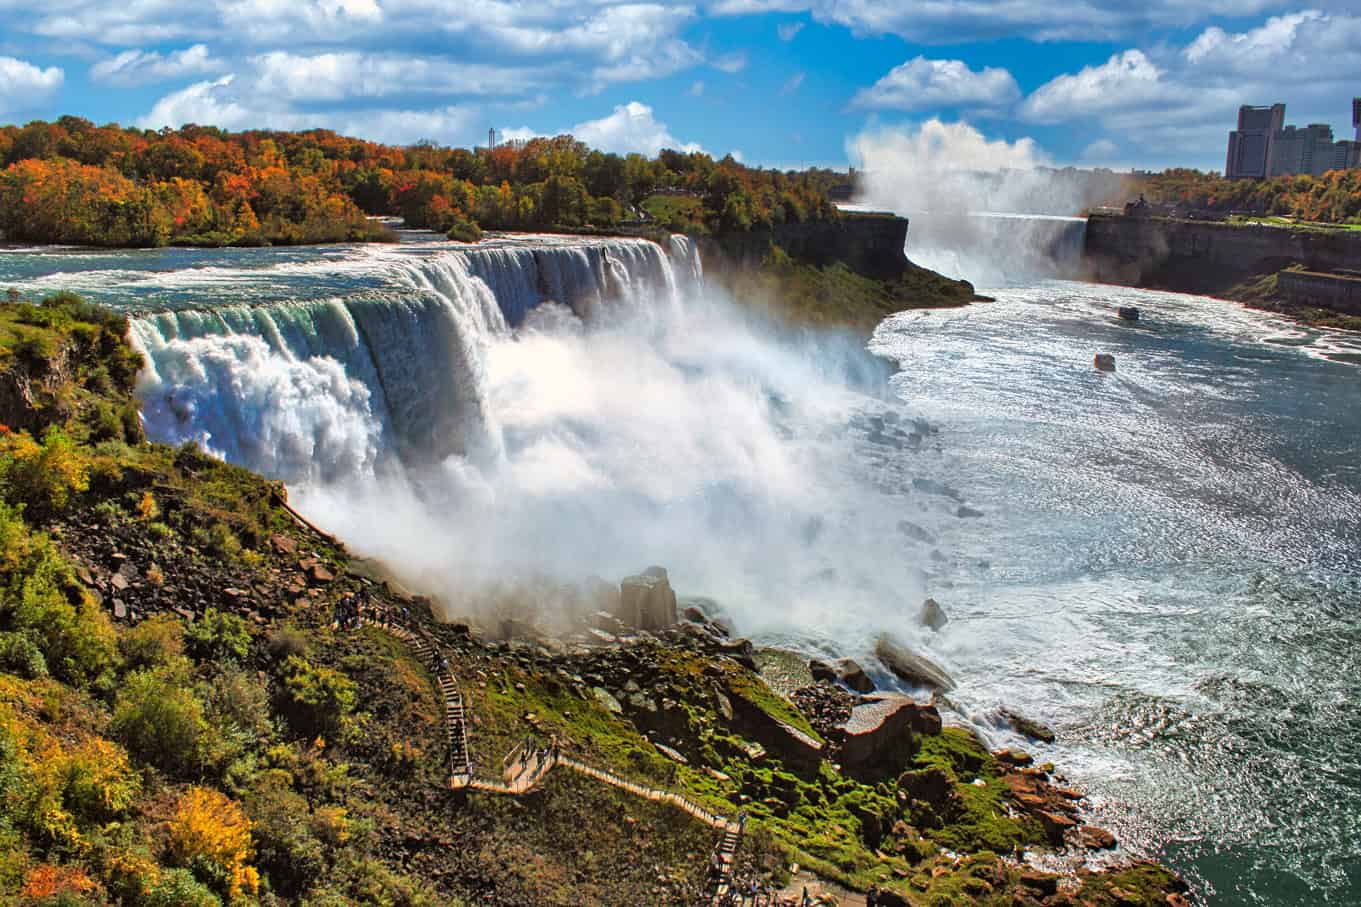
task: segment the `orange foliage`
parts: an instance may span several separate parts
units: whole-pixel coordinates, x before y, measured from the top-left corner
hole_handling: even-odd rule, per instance
[[[67,894],[81,895],[90,893],[98,888],[98,884],[79,869],[49,864],[42,864],[27,872],[23,886],[19,893],[22,898],[38,899]]]

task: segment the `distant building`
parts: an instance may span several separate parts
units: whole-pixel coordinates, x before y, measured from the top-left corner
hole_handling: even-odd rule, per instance
[[[1229,179],[1269,177],[1300,174],[1319,176],[1329,171],[1361,166],[1361,97],[1353,100],[1353,126],[1357,131],[1358,141],[1335,141],[1332,128],[1326,124],[1311,124],[1303,128],[1284,125],[1285,104],[1277,104],[1270,107],[1240,107],[1237,130],[1230,133],[1225,172]]]
[[[1225,173],[1229,179],[1248,178],[1263,178],[1269,175],[1273,142],[1276,133],[1284,128],[1285,104],[1277,104],[1267,107],[1241,106],[1238,115],[1238,128],[1230,133]]]

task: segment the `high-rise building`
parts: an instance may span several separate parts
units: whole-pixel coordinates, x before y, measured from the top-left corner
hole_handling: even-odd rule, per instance
[[[1353,99],[1353,125],[1357,133],[1357,141],[1335,141],[1332,129],[1328,124],[1310,124],[1303,128],[1284,125],[1285,104],[1277,104],[1267,107],[1242,106],[1239,111],[1238,129],[1230,133],[1225,172],[1229,179],[1269,177],[1300,174],[1319,176],[1332,170],[1361,166],[1361,97]]]
[[[1225,171],[1227,178],[1263,178],[1269,174],[1272,148],[1275,134],[1284,127],[1285,104],[1276,104],[1268,107],[1241,106],[1238,115],[1238,129],[1230,133]]]

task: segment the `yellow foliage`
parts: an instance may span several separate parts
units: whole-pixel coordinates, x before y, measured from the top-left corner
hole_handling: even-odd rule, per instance
[[[89,486],[89,464],[85,456],[69,438],[55,429],[51,429],[40,445],[25,433],[6,436],[0,450],[0,460],[9,460],[7,472],[12,489],[20,501],[39,509],[62,510],[73,495],[86,491]]]
[[[149,491],[144,491],[137,508],[140,518],[147,521],[152,520],[160,515],[160,509],[153,494]]]
[[[247,863],[253,852],[250,821],[235,802],[216,790],[193,786],[181,797],[170,825],[170,853],[177,862],[186,865],[197,857],[206,858],[221,867],[229,878],[229,895],[235,898],[246,892],[257,893],[259,880],[257,871]]]
[[[350,837],[350,825],[347,808],[337,806],[321,806],[314,811],[312,824],[314,833],[322,840],[331,845],[336,846],[346,843]]]

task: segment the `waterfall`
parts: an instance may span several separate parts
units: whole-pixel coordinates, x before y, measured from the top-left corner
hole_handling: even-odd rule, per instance
[[[1073,279],[1080,276],[1082,249],[1086,226],[1086,219],[1032,214],[945,214],[925,212],[912,215],[906,253],[913,262],[952,277],[966,279],[981,287],[998,287],[1047,279]]]
[[[132,332],[148,363],[138,385],[149,436],[171,444],[192,440],[229,460],[291,483],[327,484],[419,462],[436,462],[456,454],[475,462],[496,459],[502,452],[501,431],[486,399],[486,350],[490,343],[511,338],[533,310],[556,303],[584,321],[681,305],[682,286],[703,276],[694,245],[679,237],[667,251],[647,240],[544,238],[531,241],[509,241],[421,256],[379,251],[371,258],[379,287],[325,300],[289,300],[141,314],[133,320]]]

